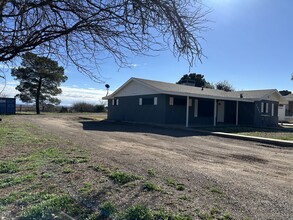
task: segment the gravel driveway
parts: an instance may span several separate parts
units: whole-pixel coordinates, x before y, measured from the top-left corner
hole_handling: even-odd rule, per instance
[[[121,198],[121,193],[117,193],[117,199],[114,194],[112,198],[122,203],[129,202],[130,196],[134,201],[143,202],[152,206],[165,206],[175,210],[193,212],[197,209],[204,210],[209,210],[214,207],[227,211],[236,219],[293,219],[293,148],[282,148],[254,142],[229,139],[187,131],[155,127],[151,126],[88,120],[74,115],[58,116],[43,115],[39,116],[18,116],[32,122],[47,132],[54,133],[61,137],[72,141],[90,152],[93,162],[121,168],[139,174],[147,173],[149,169],[155,170],[157,175],[161,177],[156,180],[158,184],[168,177],[182,183],[187,188],[182,192],[176,192],[171,195],[167,193],[162,195],[140,197],[136,198],[125,193]],[[181,200],[177,198],[186,198]]]

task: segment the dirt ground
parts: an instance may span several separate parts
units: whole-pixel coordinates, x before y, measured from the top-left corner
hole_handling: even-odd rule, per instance
[[[155,170],[157,176],[162,177],[153,179],[160,185],[165,178],[171,178],[184,185],[186,189],[182,191],[163,194],[158,193],[141,195],[136,197],[125,191],[111,195],[112,199],[123,205],[123,203],[142,202],[153,207],[162,206],[181,212],[193,212],[197,209],[207,211],[214,207],[230,213],[236,219],[293,219],[293,148],[282,148],[270,145],[253,142],[221,138],[215,136],[199,134],[195,132],[142,125],[89,120],[81,115],[65,114],[61,116],[55,115],[19,115],[18,119],[35,124],[44,132],[56,134],[66,140],[70,140],[90,153],[92,163],[101,163],[111,167],[118,167],[142,176],[150,169]],[[89,174],[84,173],[80,178],[91,178]],[[179,202],[178,198],[182,198]]]

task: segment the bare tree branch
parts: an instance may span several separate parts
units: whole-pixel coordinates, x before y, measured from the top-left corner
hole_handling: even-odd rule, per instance
[[[25,52],[33,50],[34,52],[42,55],[47,54],[52,57],[72,63],[85,73],[94,78],[94,76],[84,64],[86,60],[95,64],[107,57],[113,57],[119,66],[127,66],[128,54],[148,54],[152,51],[164,50],[167,45],[173,52],[175,56],[187,58],[191,67],[196,60],[200,60],[203,54],[200,42],[201,32],[205,30],[206,16],[207,12],[203,10],[201,3],[196,0],[73,0],[1,0],[0,5],[0,62],[11,61]]]

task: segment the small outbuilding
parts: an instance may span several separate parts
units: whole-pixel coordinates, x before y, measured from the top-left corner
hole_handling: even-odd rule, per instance
[[[199,126],[233,125],[258,126],[277,126],[278,122],[278,105],[288,103],[276,89],[246,91],[228,92],[220,90],[196,87],[143,79],[136,78],[132,78],[110,95],[104,97],[108,102],[108,119],[113,120],[161,124],[168,124],[185,125],[186,127]]]
[[[0,98],[0,115],[2,115],[15,114],[16,112],[16,99],[14,98]]]

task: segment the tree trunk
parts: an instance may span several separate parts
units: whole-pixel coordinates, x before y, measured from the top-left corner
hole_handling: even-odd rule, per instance
[[[40,105],[39,107],[40,103],[40,97],[42,82],[42,78],[40,78],[38,84],[36,98],[36,114],[40,114]]]

